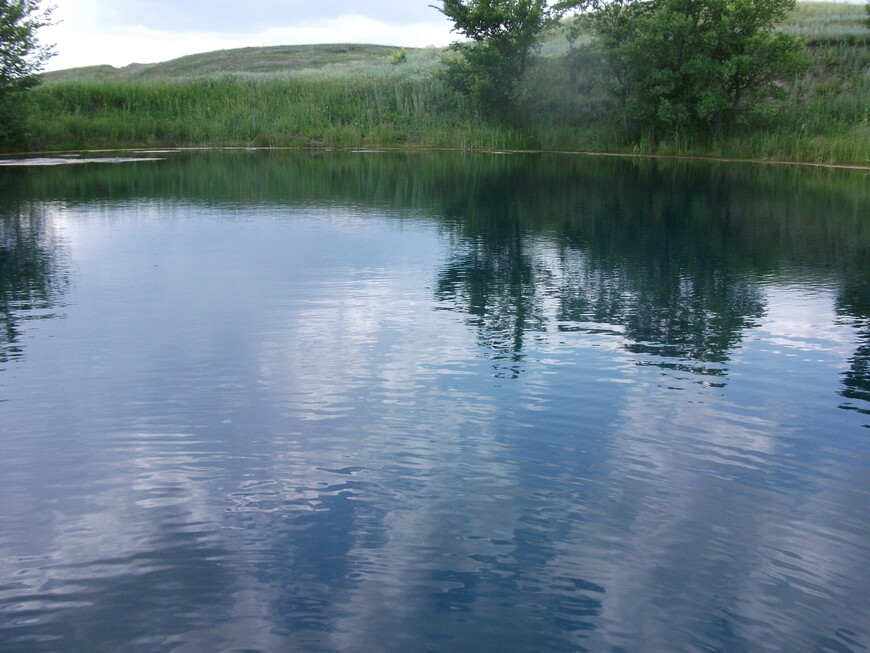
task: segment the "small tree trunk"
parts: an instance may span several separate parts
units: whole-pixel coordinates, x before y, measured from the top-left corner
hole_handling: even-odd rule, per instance
[[[736,128],[738,112],[741,95],[741,90],[739,86],[735,85],[732,95],[732,105],[730,113],[729,130],[733,133]]]

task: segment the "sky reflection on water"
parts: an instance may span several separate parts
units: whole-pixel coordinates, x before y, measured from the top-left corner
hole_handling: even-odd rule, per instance
[[[791,213],[790,175],[757,184],[755,204],[725,172],[571,160],[421,158],[408,179],[403,158],[285,156],[193,159],[214,178],[247,179],[238,198],[173,189],[188,162],[167,160],[166,181],[93,171],[85,179],[40,171],[27,178],[39,195],[23,232],[20,211],[4,213],[4,357],[0,366],[0,648],[5,651],[225,650],[422,651],[634,650],[861,651],[870,646],[867,362],[866,239],[852,227],[869,197],[804,182],[804,217]],[[633,189],[614,206],[611,188]],[[380,190],[355,185],[362,178],[377,179]]]

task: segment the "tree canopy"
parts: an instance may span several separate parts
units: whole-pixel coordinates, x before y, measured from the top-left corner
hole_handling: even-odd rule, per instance
[[[590,13],[586,19],[604,49],[610,64],[613,92],[619,103],[625,125],[642,125],[648,129],[681,132],[734,127],[745,112],[775,94],[777,80],[796,71],[803,63],[803,47],[797,38],[772,30],[794,6],[795,0],[612,0]]]
[[[37,83],[36,74],[42,70],[44,64],[53,54],[53,46],[41,44],[38,39],[38,30],[50,24],[53,7],[42,8],[39,0],[0,0],[0,142],[12,140],[16,136],[22,116],[21,105],[21,92]]]
[[[525,73],[531,56],[535,51],[545,30],[557,20],[563,10],[560,2],[550,6],[547,0],[442,0],[442,7],[435,7],[454,22],[454,30],[470,40],[452,44],[449,49],[456,55],[447,59],[446,78],[454,88],[472,97],[483,111],[490,114],[505,115],[515,106],[518,85]]]

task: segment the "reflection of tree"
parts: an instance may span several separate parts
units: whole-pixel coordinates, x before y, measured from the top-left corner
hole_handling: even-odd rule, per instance
[[[734,202],[728,185],[705,184],[703,179],[668,180],[644,170],[622,167],[612,181],[592,176],[585,178],[548,171],[536,176],[534,169],[522,168],[522,179],[514,171],[476,178],[463,202],[452,201],[447,212],[455,218],[454,231],[460,233],[450,260],[440,274],[437,296],[466,312],[492,358],[512,360],[512,374],[519,372],[527,336],[555,327],[562,331],[581,331],[593,324],[617,325],[624,331],[630,352],[665,359],[689,359],[696,370],[721,375],[721,367],[696,363],[724,364],[748,324],[763,313],[761,294],[745,272],[759,263],[756,249],[747,245],[745,225],[734,224],[729,210]]]
[[[862,341],[856,350],[850,362],[850,369],[845,373],[843,382],[845,386],[841,395],[848,400],[846,407],[855,409],[866,415],[870,416],[870,333],[865,332],[862,337]]]
[[[571,330],[570,324],[597,323],[622,325],[627,340],[626,349],[632,353],[718,364],[727,363],[729,351],[737,345],[748,322],[762,313],[763,303],[759,290],[727,270],[715,270],[704,267],[697,268],[663,257],[651,257],[649,265],[638,268],[607,267],[582,250],[571,249],[563,252],[566,266],[570,271],[560,291],[559,318],[563,330]],[[702,368],[709,374],[722,373],[721,368],[711,366]]]
[[[0,207],[0,363],[19,356],[22,323],[27,320],[49,317],[45,312],[55,304],[65,282],[58,269],[57,244],[54,242],[43,211],[38,205],[25,204],[20,207],[10,208]]]
[[[403,220],[435,215],[455,244],[436,291],[443,306],[463,311],[475,326],[485,350],[512,376],[521,368],[531,335],[551,329],[582,329],[587,322],[617,324],[627,337],[627,348],[638,355],[681,359],[708,373],[719,373],[746,326],[764,309],[754,279],[793,266],[844,271],[865,267],[870,241],[870,192],[863,176],[841,171],[557,156],[436,153],[378,153],[222,152],[169,154],[166,160],[122,166],[88,165],[55,167],[15,178],[11,187],[2,187],[13,171],[0,175],[0,197],[14,195],[71,203],[140,200],[174,201],[241,206],[343,206],[387,212]]]
[[[839,312],[846,315],[859,318],[863,325],[855,352],[849,362],[850,367],[843,376],[843,389],[840,394],[847,400],[843,408],[855,410],[870,416],[870,280],[864,267],[861,273],[855,273],[849,276],[839,299]]]
[[[537,277],[540,271],[535,269],[534,262],[524,251],[524,237],[518,232],[516,237],[497,244],[489,243],[483,238],[468,240],[455,254],[443,271],[438,283],[437,296],[440,301],[463,305],[469,314],[469,322],[477,328],[482,345],[487,349],[502,375],[502,366],[507,365],[507,375],[516,376],[520,371],[524,353],[524,338],[527,331],[542,330],[546,321],[536,291],[538,284]]]
[[[516,376],[521,372],[524,355],[524,341],[527,333],[545,329],[546,321],[538,289],[546,270],[536,264],[528,235],[527,217],[523,212],[523,204],[515,201],[519,193],[535,194],[530,186],[532,168],[522,166],[505,169],[484,170],[465,178],[466,183],[454,188],[443,196],[445,218],[462,234],[452,255],[440,276],[436,292],[438,300],[452,307],[460,306],[469,314],[469,322],[477,329],[481,345],[494,362],[497,376]]]

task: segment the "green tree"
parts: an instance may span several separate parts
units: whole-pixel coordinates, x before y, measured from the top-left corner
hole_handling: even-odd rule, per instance
[[[748,111],[776,95],[778,81],[801,67],[804,61],[803,46],[797,38],[773,30],[794,6],[794,0],[616,0],[591,13],[587,19],[607,55],[611,67],[613,91],[622,111],[623,121],[656,132],[669,131],[681,133],[724,128],[733,129]]]
[[[50,24],[53,7],[41,8],[39,0],[0,0],[0,144],[14,142],[20,138],[22,124],[25,114],[23,108],[25,99],[24,92],[38,82],[37,73],[42,70],[44,64],[53,54],[53,46],[41,44],[37,37],[38,30]]]
[[[516,105],[518,87],[528,67],[530,58],[535,52],[545,31],[557,20],[563,10],[560,2],[550,7],[547,0],[442,0],[442,7],[434,7],[454,22],[453,31],[460,33],[469,40],[450,45],[453,56],[446,58],[446,78],[454,88],[470,96],[485,113],[505,118]]]

